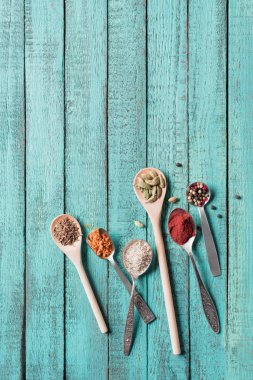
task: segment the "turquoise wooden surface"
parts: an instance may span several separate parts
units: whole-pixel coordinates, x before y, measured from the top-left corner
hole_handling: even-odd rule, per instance
[[[125,1],[108,1],[108,123],[108,229],[116,241],[118,254],[115,259],[122,264],[120,253],[128,241],[134,238],[146,238],[146,231],[136,228],[132,222],[137,219],[145,220],[145,213],[137,202],[132,187],[133,178],[138,169],[146,166],[146,59],[145,55],[146,39],[146,10],[144,2],[124,0]],[[144,379],[147,375],[147,327],[137,316],[136,320],[138,327],[136,337],[136,343],[133,348],[132,355],[125,359],[123,352],[123,343],[124,325],[130,297],[117,277],[113,268],[109,268],[108,295],[108,313],[110,325],[112,332],[109,336],[109,360],[108,365],[109,371],[108,378],[123,379]],[[142,295],[147,298],[145,277],[140,280],[139,288]]]
[[[253,307],[252,298],[253,294],[252,279],[253,259],[251,253],[253,240],[252,231],[252,166],[253,162],[252,155],[253,138],[252,133],[252,104],[253,84],[251,78],[253,64],[252,35],[253,7],[251,1],[238,2],[232,0],[229,4],[229,57],[228,73],[229,77],[228,90],[228,112],[229,132],[228,136],[229,156],[228,168],[229,178],[228,186],[229,202],[229,256],[228,265],[229,269],[228,276],[227,344],[228,350],[227,360],[228,376],[234,378],[252,379],[253,373],[252,346],[253,336],[252,323]],[[240,203],[233,197],[236,193],[243,197]]]
[[[107,77],[107,7],[103,1],[87,2],[73,0],[66,2],[65,59],[65,104],[66,126],[65,163],[65,211],[77,216],[82,225],[89,224],[96,226],[107,227],[107,188],[105,171],[106,149],[106,99]],[[65,326],[66,378],[71,379],[85,379],[89,377],[104,379],[107,373],[108,353],[108,336],[100,333],[97,327],[95,319],[90,311],[90,307],[75,269],[72,264],[66,261],[65,284]],[[107,263],[98,258],[84,246],[83,253],[83,262],[107,318]],[[84,228],[84,238],[88,231]]]
[[[63,7],[61,1],[55,1],[54,6],[46,1],[25,1],[25,97],[26,119],[26,271],[25,275],[26,303],[25,336],[26,349],[25,355],[26,379],[55,379],[62,375],[64,368],[64,314],[58,310],[64,311],[64,258],[48,238],[50,222],[55,215],[63,212],[64,200],[64,81],[63,64],[64,60],[63,19]]]
[[[24,297],[25,289],[24,285],[25,255],[25,201],[24,190],[25,184],[24,179],[25,135],[24,88],[24,6],[21,2],[15,1],[7,4],[1,2],[0,7],[0,95],[0,137],[1,141],[0,148],[0,189],[1,193],[0,202],[1,211],[0,234],[0,281],[1,285],[0,298],[0,372],[5,378],[16,379],[23,376],[25,372],[24,363],[24,345],[25,341],[24,316],[25,312]]]
[[[253,380],[252,279],[252,154],[252,85],[253,3],[248,0],[211,1],[193,0],[130,1],[14,0],[0,4],[0,132],[1,214],[0,247],[0,379],[151,379],[216,379]],[[198,237],[195,252],[200,271],[217,305],[221,322],[221,333],[217,336],[211,332],[203,316],[195,277],[184,253],[172,243],[167,233],[168,214],[174,206],[166,202],[162,222],[183,354],[178,357],[172,355],[156,256],[149,274],[141,279],[138,288],[156,315],[157,320],[147,327],[136,314],[136,334],[131,356],[127,358],[123,356],[123,332],[129,297],[112,268],[83,246],[83,261],[110,328],[108,336],[100,334],[75,270],[51,242],[49,227],[52,217],[67,211],[79,219],[85,236],[89,230],[85,224],[107,228],[115,240],[117,248],[116,259],[122,267],[121,253],[126,242],[133,238],[145,238],[155,247],[151,227],[131,188],[135,172],[148,165],[157,166],[166,174],[169,184],[168,194],[179,197],[178,206],[187,208],[184,194],[187,183],[200,178],[210,184],[214,197],[207,210],[218,248],[222,272],[219,278],[211,277],[201,232]],[[145,223],[145,229],[138,229],[132,222],[138,219]],[[198,225],[197,209],[190,208]],[[239,200],[234,198],[237,193],[243,197]],[[211,210],[212,203],[218,210]]]
[[[193,379],[210,379],[214,377],[218,379],[223,379],[225,375],[225,362],[226,284],[226,220],[227,216],[226,211],[226,80],[226,3],[221,1],[214,1],[208,2],[198,0],[189,2],[188,47],[189,51],[188,86],[189,138],[189,182],[191,183],[200,178],[209,185],[213,193],[213,200],[207,205],[206,210],[216,241],[222,273],[220,277],[212,277],[210,270],[202,235],[196,245],[196,260],[199,266],[201,273],[210,293],[214,297],[219,313],[221,325],[221,333],[217,336],[206,328],[206,323],[199,300],[199,292],[193,268],[190,268],[190,276],[189,281],[190,293],[189,297],[191,374]],[[190,206],[190,210],[194,216],[197,223],[200,227],[200,221],[198,213],[194,206]],[[211,210],[211,205],[217,206],[217,211]],[[218,219],[216,214],[221,214],[222,218]],[[203,344],[199,344],[199,340],[203,340]],[[210,364],[210,350],[212,359]]]

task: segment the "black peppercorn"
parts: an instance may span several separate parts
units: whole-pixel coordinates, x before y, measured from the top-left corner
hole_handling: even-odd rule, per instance
[[[216,206],[212,205],[211,208],[212,210],[216,210],[218,208]]]
[[[176,163],[177,168],[178,167],[182,167],[182,164],[178,162],[179,163]]]
[[[240,200],[241,198],[242,197],[238,194],[236,194],[235,196],[235,200],[236,199]]]
[[[222,218],[222,215],[220,214],[217,215],[218,218]]]

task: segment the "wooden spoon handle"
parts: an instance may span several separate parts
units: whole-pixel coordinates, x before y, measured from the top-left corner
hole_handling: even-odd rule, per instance
[[[95,317],[97,321],[99,327],[102,333],[107,333],[108,329],[97,301],[90,284],[89,280],[83,267],[80,263],[79,265],[75,265],[78,272],[81,281],[89,301]]]
[[[154,233],[156,245],[159,264],[164,295],[166,311],[167,315],[172,346],[173,354],[177,355],[181,354],[180,344],[179,339],[176,319],[173,301],[169,276],[168,267],[163,239],[161,230],[160,223],[157,222],[153,224]]]

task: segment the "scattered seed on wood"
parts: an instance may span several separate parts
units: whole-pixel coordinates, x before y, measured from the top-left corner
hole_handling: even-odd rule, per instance
[[[174,197],[170,197],[168,200],[168,202],[172,203],[176,203],[178,200],[178,198],[173,196]]]
[[[218,213],[217,218],[222,218],[222,216],[223,215],[219,214]]]
[[[214,205],[212,205],[211,208],[212,210],[216,210],[218,208]]]
[[[84,227],[90,229],[94,229],[94,227],[90,224],[84,224]]]
[[[137,226],[139,228],[143,228],[144,226],[144,224],[137,220],[135,221],[134,222],[135,226]]]
[[[242,197],[238,194],[236,194],[235,197],[235,199],[240,200]]]
[[[177,167],[182,167],[182,164],[178,162],[176,164]]]

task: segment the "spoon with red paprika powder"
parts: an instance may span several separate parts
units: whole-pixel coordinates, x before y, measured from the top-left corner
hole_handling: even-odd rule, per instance
[[[178,209],[173,210],[169,217],[168,227],[171,237],[174,242],[182,247],[188,254],[193,265],[194,269],[197,279],[200,291],[201,299],[204,312],[207,320],[210,326],[215,333],[219,333],[220,329],[220,325],[218,316],[216,308],[213,301],[204,284],[202,280],[192,253],[192,246],[196,236],[196,227],[193,219],[190,214],[181,208],[176,208]]]

